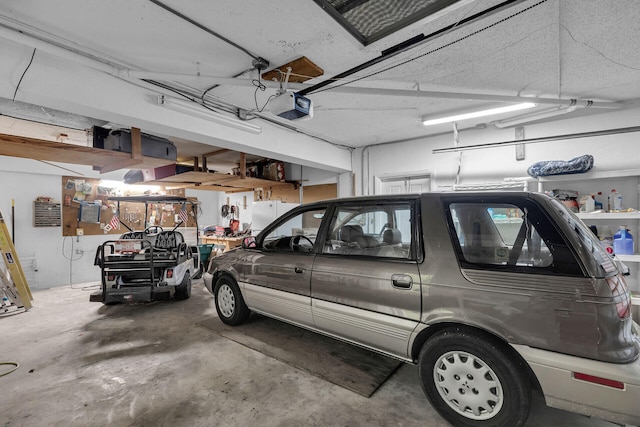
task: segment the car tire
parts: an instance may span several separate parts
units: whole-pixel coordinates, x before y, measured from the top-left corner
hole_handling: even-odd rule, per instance
[[[508,351],[505,345],[492,336],[469,328],[457,327],[443,330],[429,339],[422,348],[419,355],[419,373],[423,389],[427,397],[440,415],[455,426],[479,427],[522,426],[527,420],[531,404],[531,393],[530,378],[524,364]]]
[[[188,270],[185,275],[181,284],[176,287],[175,292],[175,300],[184,300],[188,299],[191,295],[191,289],[192,285]]]
[[[234,326],[242,324],[250,316],[250,311],[245,303],[237,283],[229,277],[223,276],[217,280],[214,288],[215,304],[218,315],[222,322],[228,325]]]

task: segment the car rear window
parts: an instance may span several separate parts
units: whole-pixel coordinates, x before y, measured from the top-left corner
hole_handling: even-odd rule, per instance
[[[493,269],[507,271],[549,274],[583,275],[582,270],[573,253],[549,218],[540,207],[529,201],[519,203],[491,202],[451,202],[448,207],[449,219],[457,255],[464,268]]]

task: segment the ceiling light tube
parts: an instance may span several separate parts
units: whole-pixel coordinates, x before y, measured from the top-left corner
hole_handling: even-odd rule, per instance
[[[475,118],[505,113],[522,110],[535,107],[536,103],[522,103],[501,107],[453,115],[442,117],[428,118],[424,118],[422,124],[425,126],[435,125],[445,123],[455,122]]]
[[[218,123],[227,126],[247,132],[255,134],[260,134],[262,131],[262,127],[257,125],[241,121],[242,120],[227,117],[212,110],[210,110],[195,102],[190,102],[159,95],[157,101],[158,105],[167,108],[171,110]]]
[[[575,106],[569,107],[557,107],[537,112],[535,112],[497,121],[493,123],[496,127],[501,128],[510,127],[534,121],[566,114],[574,111],[579,107]]]

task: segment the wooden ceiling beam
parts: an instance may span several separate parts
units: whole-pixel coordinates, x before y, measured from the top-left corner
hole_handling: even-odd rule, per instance
[[[63,143],[27,137],[0,133],[0,155],[44,161],[94,166],[103,173],[109,170],[116,170],[124,168],[153,168],[173,163],[169,160],[142,156],[141,160],[133,159],[130,153],[120,152],[72,144]]]
[[[211,157],[229,152],[230,151],[232,151],[229,149],[220,149],[213,151],[202,154],[203,159],[204,158]]]

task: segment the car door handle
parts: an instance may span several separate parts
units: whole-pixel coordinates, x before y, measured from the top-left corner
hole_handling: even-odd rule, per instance
[[[295,273],[302,274],[304,272],[304,268],[300,267],[295,267],[294,269]]]
[[[412,280],[411,276],[403,274],[396,274],[392,275],[392,281],[393,287],[404,289],[410,289],[412,285]]]

